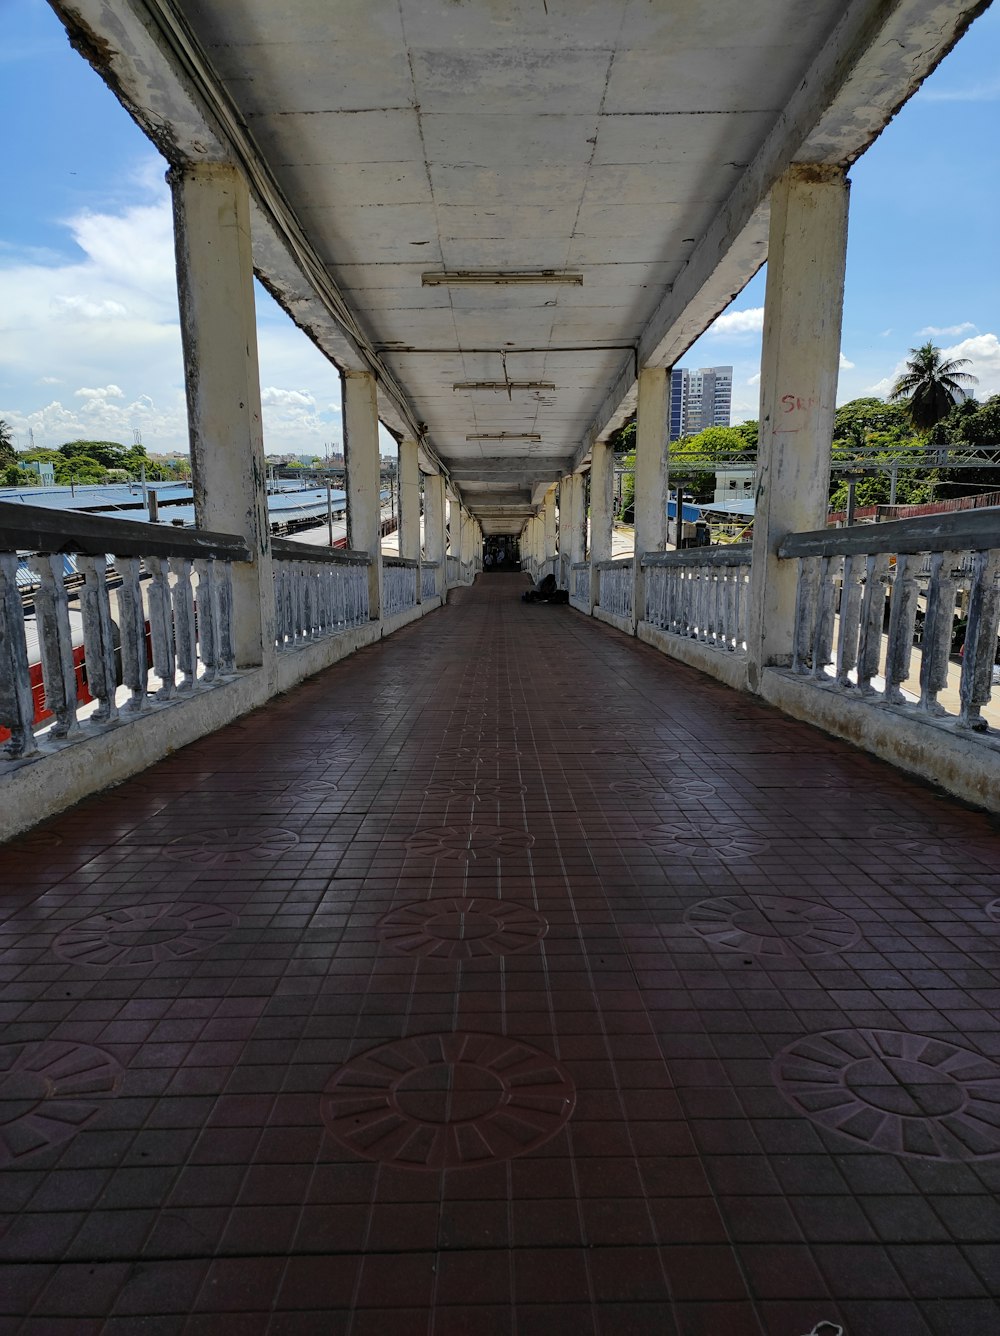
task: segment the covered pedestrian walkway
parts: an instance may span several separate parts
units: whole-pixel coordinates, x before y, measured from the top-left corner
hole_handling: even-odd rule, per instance
[[[0,1148],[6,1227],[1,1237],[3,1333],[184,1333],[516,1336],[800,1336],[825,1321],[854,1336],[993,1336],[998,1326],[1000,1206],[1000,840],[994,820],[572,608],[522,605],[525,576],[496,575],[452,592],[447,606],[348,657],[286,694],[16,839],[1,851]]]

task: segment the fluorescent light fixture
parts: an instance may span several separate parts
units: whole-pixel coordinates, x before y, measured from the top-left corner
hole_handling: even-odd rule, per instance
[[[583,285],[583,273],[550,270],[495,271],[489,270],[426,271],[422,276],[422,286],[457,285],[523,285],[527,284],[542,285],[560,284]]]
[[[470,434],[466,436],[466,441],[487,440],[505,441],[510,440],[541,441],[542,437],[537,433],[512,433],[503,432],[499,433],[484,433]]]
[[[531,381],[474,381],[453,384],[453,390],[476,391],[490,391],[504,393],[512,391],[555,390],[556,386],[553,382]]]

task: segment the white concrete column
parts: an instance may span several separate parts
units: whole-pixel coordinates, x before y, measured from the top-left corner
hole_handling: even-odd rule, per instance
[[[633,627],[643,619],[645,608],[645,587],[640,561],[644,552],[665,551],[667,539],[667,460],[666,447],[669,374],[665,368],[651,367],[641,371],[639,376],[636,439],[636,458],[634,488],[634,519],[635,541],[633,606]]]
[[[832,434],[838,377],[847,234],[849,184],[842,168],[798,164],[787,171],[772,190],[761,377],[761,408],[748,634],[749,683],[756,690],[763,667],[790,663],[793,644],[797,562],[780,562],[775,554],[781,541],[790,532],[823,528],[827,516]]]
[[[369,569],[369,599],[371,620],[380,620],[382,587],[381,536],[380,463],[376,379],[371,373],[351,371],[343,373],[343,408],[347,510],[348,547],[353,550],[367,552],[373,561]]]
[[[536,580],[545,556],[545,545],[544,520],[542,515],[538,514],[531,520],[531,554],[533,561],[532,578]]]
[[[568,555],[570,566],[584,560],[586,548],[586,479],[584,473],[576,472],[569,480],[569,488],[571,523]]]
[[[594,442],[591,457],[590,517],[590,546],[592,563],[612,559],[614,463],[614,452],[606,441]]]
[[[446,590],[445,480],[442,474],[424,475],[424,541],[423,550],[426,561],[438,562],[439,568],[436,574],[435,586],[438,594],[443,597]]]
[[[543,575],[552,572],[557,572],[558,543],[556,517],[556,484],[546,492],[543,505]]]
[[[399,544],[400,556],[409,559],[418,559],[420,555],[420,476],[418,460],[418,446],[416,441],[405,439],[399,443],[398,471],[400,503],[399,522]]]
[[[173,195],[176,260],[193,476],[196,522],[199,527],[242,536],[251,552],[251,562],[236,564],[233,571],[233,634],[237,668],[266,665],[275,670],[275,607],[262,430],[248,189],[238,168],[222,164],[198,164],[168,173]]]

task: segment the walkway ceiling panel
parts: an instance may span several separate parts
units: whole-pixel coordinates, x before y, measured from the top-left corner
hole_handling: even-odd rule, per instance
[[[489,483],[520,486],[526,457],[551,470],[585,460],[594,438],[605,435],[631,408],[637,368],[676,361],[763,262],[770,185],[792,161],[850,163],[867,145],[982,7],[986,0],[725,0],[681,5],[672,0],[377,0],[225,0],[52,0],[80,45],[174,162],[235,156],[246,169],[255,200],[255,260],[272,290],[330,354],[381,376],[390,423],[406,433],[426,424],[425,441],[446,464],[489,459]],[[582,285],[424,286],[423,274],[456,270],[570,271],[582,275]],[[549,379],[557,388],[536,399],[454,390],[456,382]],[[469,451],[468,435],[537,432],[539,451],[511,438]]]

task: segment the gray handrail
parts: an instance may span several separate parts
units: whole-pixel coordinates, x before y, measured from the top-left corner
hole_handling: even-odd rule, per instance
[[[666,552],[649,552],[643,554],[641,563],[643,567],[695,567],[714,566],[731,567],[749,565],[751,561],[752,544],[732,544],[732,545],[697,548]]]
[[[634,562],[634,558],[631,556],[627,557],[601,561],[596,564],[598,570],[610,570],[625,566]]]
[[[976,510],[927,516],[872,525],[857,525],[837,530],[819,530],[787,535],[779,546],[778,557],[783,558],[867,555],[872,553],[909,554],[970,550],[977,551],[1000,547],[1000,506]]]
[[[347,565],[371,565],[370,554],[362,551],[331,548],[323,546],[300,543],[281,538],[274,538],[271,545],[272,557],[276,560],[291,560],[319,562]]]
[[[0,550],[12,552],[62,553],[101,556],[109,552],[118,557],[169,557],[198,559],[211,557],[235,561],[248,561],[251,553],[242,537],[202,530],[173,528],[159,524],[0,501]]]
[[[421,563],[416,559],[398,557],[388,554],[383,554],[382,559],[383,566],[391,566],[399,568],[417,569]]]

